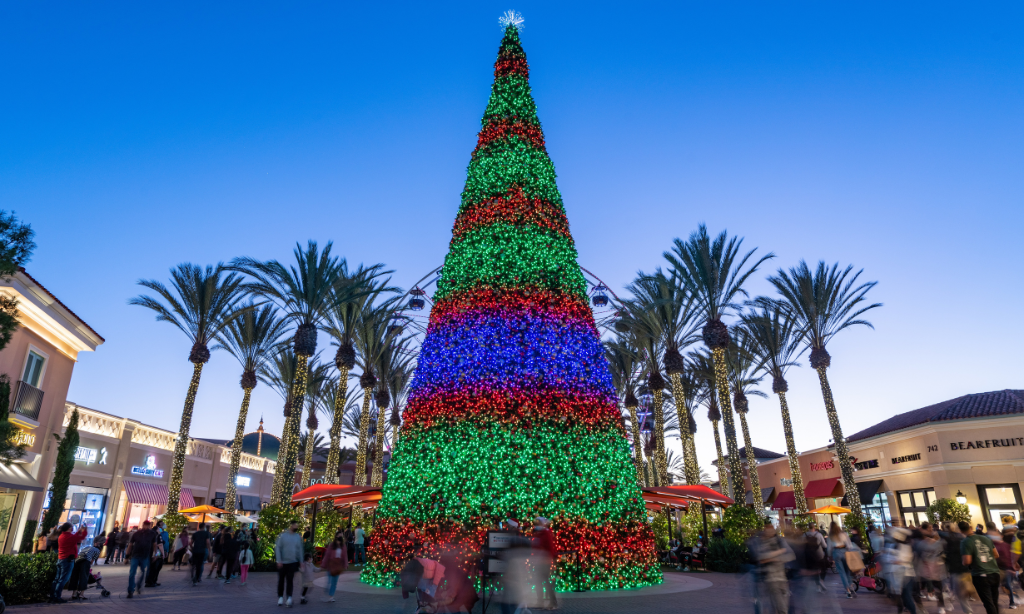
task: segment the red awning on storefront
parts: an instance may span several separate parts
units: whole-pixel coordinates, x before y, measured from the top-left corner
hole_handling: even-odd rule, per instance
[[[842,490],[839,486],[839,478],[825,478],[827,479],[815,480],[807,483],[805,487],[805,498],[809,500],[816,498],[834,497],[842,494]]]
[[[795,495],[793,491],[779,492],[775,500],[771,505],[771,509],[778,510],[795,509]]]
[[[164,485],[145,483],[125,480],[123,484],[129,502],[133,504],[154,505],[166,505],[168,498],[168,487]],[[179,497],[179,509],[184,509],[195,507],[194,498],[189,488],[182,488]]]

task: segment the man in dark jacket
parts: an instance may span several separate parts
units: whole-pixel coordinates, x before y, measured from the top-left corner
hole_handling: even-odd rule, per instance
[[[118,527],[116,525],[108,535],[105,544],[106,554],[104,563],[109,565],[114,558],[116,549],[117,549],[118,538],[120,534]]]
[[[155,543],[158,538],[157,534],[151,528],[151,522],[147,520],[143,522],[142,528],[132,534],[128,547],[128,551],[130,558],[130,572],[127,597],[132,599],[136,589],[136,575],[139,570],[142,577],[138,581],[138,594],[142,594],[143,581],[148,571],[154,548]]]

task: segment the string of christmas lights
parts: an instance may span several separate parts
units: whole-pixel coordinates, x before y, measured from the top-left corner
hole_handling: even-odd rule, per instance
[[[793,430],[785,391],[777,392],[780,402],[782,416],[792,483],[793,485],[795,502],[798,514],[806,514],[808,510],[804,490],[803,480],[793,434]]]
[[[232,446],[224,507],[228,515],[235,513],[237,495],[236,482],[242,449],[246,421],[251,395],[253,388],[243,388],[244,394],[236,426],[236,432]]]
[[[325,483],[334,484],[339,484],[340,439],[341,429],[343,420],[347,390],[347,384],[349,369],[346,365],[340,365],[338,386],[335,397],[333,422],[329,431],[330,444],[324,476]]]
[[[191,422],[195,400],[202,373],[204,362],[193,362],[194,370],[187,393],[178,435],[175,441],[175,445],[172,457],[171,475],[168,490],[167,515],[175,516],[178,512],[183,473]]]

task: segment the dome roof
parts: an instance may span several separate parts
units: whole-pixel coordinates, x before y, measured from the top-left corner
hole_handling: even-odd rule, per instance
[[[261,433],[257,431],[249,433],[243,436],[242,447],[243,452],[256,456],[258,447],[260,451],[258,455],[276,462],[278,459],[278,455],[280,447],[280,441],[277,437],[265,432],[262,433],[262,446],[259,445],[259,440]]]

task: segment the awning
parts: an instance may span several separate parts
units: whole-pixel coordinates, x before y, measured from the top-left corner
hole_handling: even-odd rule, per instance
[[[881,488],[883,480],[871,480],[857,483],[857,487],[861,502],[862,505],[868,505]],[[841,502],[841,506],[848,506],[847,498],[845,495]]]
[[[805,487],[805,498],[809,500],[816,498],[833,497],[842,493],[839,483],[839,478],[825,478],[827,479],[815,480],[807,483]],[[838,488],[840,493],[835,493]]]
[[[768,487],[766,488],[761,488],[762,500],[762,505],[769,499],[774,490],[774,487]],[[752,491],[746,491],[746,505],[753,505],[753,500]]]
[[[776,498],[771,507],[774,510],[778,510],[795,509],[795,496],[794,491],[785,491],[779,493]]]
[[[640,488],[643,494],[679,498],[691,501],[704,501],[713,505],[721,505],[725,507],[734,504],[733,499],[702,485],[671,485],[673,486],[651,487]]]
[[[261,510],[261,504],[260,497],[249,495],[240,495],[240,502],[239,509],[243,511],[252,512],[257,512]]]
[[[0,462],[0,487],[26,491],[39,492],[44,490],[43,486],[29,474],[24,469],[21,463],[12,463],[9,467]]]
[[[168,487],[164,485],[139,482],[124,480],[123,484],[129,502],[133,504],[158,505],[166,505],[168,500]],[[181,488],[179,499],[179,509],[186,509],[195,507],[194,496],[189,488]]]
[[[316,484],[292,495],[292,506],[311,504],[315,500],[325,500],[354,495],[380,493],[382,487],[325,484]]]

